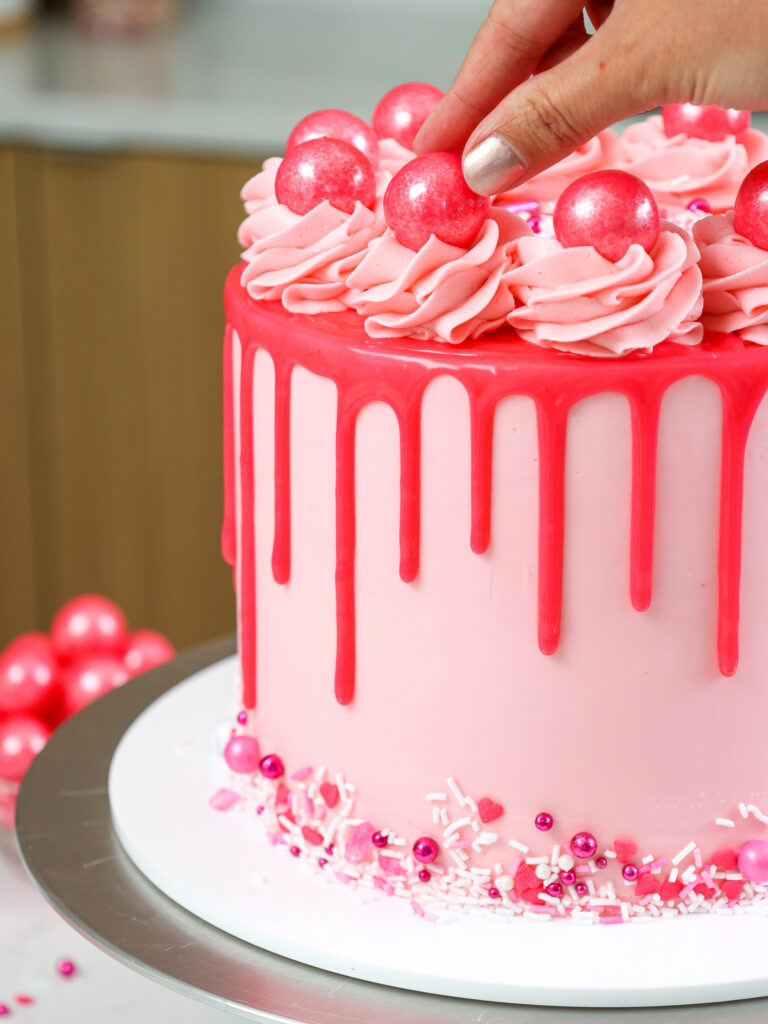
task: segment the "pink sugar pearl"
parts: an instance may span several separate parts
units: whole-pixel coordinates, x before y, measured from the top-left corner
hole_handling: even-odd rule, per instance
[[[258,742],[254,737],[243,735],[235,735],[228,742],[224,750],[224,759],[231,771],[240,774],[249,774],[254,772],[259,768],[260,760],[260,750]]]
[[[603,170],[584,175],[567,186],[556,203],[553,220],[555,235],[564,247],[592,246],[608,260],[616,261],[625,255],[630,245],[639,243],[647,252],[652,249],[659,237],[660,221],[658,206],[648,186],[635,176],[619,170]]]
[[[413,853],[416,860],[423,864],[428,864],[434,861],[437,857],[439,848],[435,840],[429,837],[420,837],[413,843]]]
[[[275,754],[269,754],[262,758],[259,764],[260,771],[264,777],[273,780],[281,777],[284,773],[284,766],[280,757]]]
[[[768,251],[768,161],[764,161],[752,169],[745,177],[738,191],[734,206],[734,226],[736,231],[750,241],[758,248]]]
[[[588,888],[586,884],[581,882],[575,884],[575,889],[578,896],[583,896],[587,894]]]
[[[400,85],[387,92],[377,105],[372,116],[373,128],[379,138],[392,138],[407,148],[412,149],[416,135],[429,114],[436,104],[443,96],[442,90],[426,83],[413,82]]]
[[[629,863],[622,866],[622,877],[628,882],[632,882],[637,880],[639,874],[638,869],[634,864]]]
[[[460,158],[453,153],[431,153],[413,160],[398,171],[388,186],[384,196],[384,212],[387,223],[402,245],[418,252],[433,234],[444,243],[463,248],[471,246],[490,209],[489,198],[479,196],[468,187],[463,177]]]
[[[547,812],[541,812],[536,815],[534,822],[536,829],[543,831],[547,831],[551,829],[553,825],[553,816]]]
[[[668,105],[662,108],[662,116],[666,135],[670,137],[682,134],[692,137],[714,142],[723,140],[730,135],[740,139],[749,128],[751,116],[749,111],[713,106],[701,106],[690,103]]]
[[[57,962],[56,967],[57,971],[62,977],[69,978],[73,977],[76,973],[76,966],[70,959],[62,959]]]
[[[764,840],[751,840],[744,844],[739,851],[738,858],[738,870],[749,881],[760,883],[768,882],[768,842]]]
[[[560,877],[562,883],[566,885],[571,885],[575,883],[576,877],[575,872],[569,869],[561,872]]]
[[[275,180],[276,199],[295,213],[304,215],[324,201],[343,212],[351,214],[359,200],[366,207],[372,207],[375,197],[375,176],[370,163],[364,155],[350,143],[338,139],[316,138],[296,146],[288,153],[279,166]]]
[[[325,137],[345,141],[360,151],[368,160],[374,170],[378,166],[379,156],[379,145],[377,135],[371,126],[360,118],[344,110],[338,109],[323,109],[311,113],[299,121],[289,136],[286,145],[286,154],[302,143],[313,139]]]
[[[594,836],[590,832],[583,831],[574,835],[570,842],[570,849],[573,855],[580,859],[588,859],[594,856],[597,848],[597,842]]]

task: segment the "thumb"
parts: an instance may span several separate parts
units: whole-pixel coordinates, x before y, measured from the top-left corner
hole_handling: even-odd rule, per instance
[[[469,187],[479,194],[492,195],[514,187],[560,160],[600,131],[621,118],[646,110],[655,105],[650,99],[648,84],[640,73],[639,58],[623,46],[610,45],[603,29],[563,62],[526,80],[510,93],[477,127],[468,141],[463,154],[463,171]]]

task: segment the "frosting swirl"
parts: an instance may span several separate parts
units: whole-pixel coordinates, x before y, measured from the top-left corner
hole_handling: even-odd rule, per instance
[[[665,133],[661,115],[654,115],[627,127],[621,137],[615,166],[638,176],[648,184],[660,205],[665,206],[665,215],[674,216],[695,198],[704,197],[714,212],[721,212],[732,207],[739,187],[746,173],[758,163],[768,158],[768,138],[757,130],[748,130],[740,140],[730,135],[717,143],[682,134],[669,137]]]
[[[694,238],[701,251],[700,265],[703,277],[703,306],[702,323],[712,330],[736,333],[746,340],[768,346],[768,252],[757,247],[734,230],[733,212],[718,216],[710,216],[694,225]]]
[[[506,318],[524,340],[546,347],[595,356],[618,356],[637,350],[649,350],[666,339],[693,346],[701,341],[703,329],[697,320],[701,306],[701,273],[697,264],[698,252],[690,236],[674,224],[662,220],[662,230],[650,254],[637,244],[630,246],[625,255],[615,263],[604,258],[591,246],[564,248],[557,240],[540,235],[520,238],[514,243],[519,265],[505,277],[519,304]]]
[[[552,166],[536,175],[518,187],[498,195],[493,199],[494,205],[514,207],[515,203],[534,201],[539,203],[542,212],[551,213],[557,200],[564,189],[574,180],[584,174],[613,167],[620,151],[620,138],[614,130],[607,129],[597,135]]]
[[[433,235],[417,253],[402,245],[390,230],[372,244],[363,259],[348,277],[350,305],[365,318],[365,331],[373,338],[408,336],[422,340],[433,339],[455,344],[477,337],[502,325],[516,302],[506,280],[513,265],[511,253],[515,240],[531,233],[522,219],[501,209],[492,209],[472,247],[465,249],[444,243]]]

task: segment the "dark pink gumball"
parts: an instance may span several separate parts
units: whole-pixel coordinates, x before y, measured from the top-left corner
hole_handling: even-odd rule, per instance
[[[29,714],[14,714],[0,721],[0,779],[12,782],[21,782],[31,762],[44,747],[52,731],[46,723]]]
[[[89,654],[107,654],[121,656],[127,647],[129,633],[127,620],[118,606],[100,595],[84,594],[71,600],[61,607],[54,617],[50,634],[53,651],[58,659],[65,664]]]
[[[27,633],[18,637],[7,646],[0,656],[0,714],[23,712],[35,714],[47,711],[54,701],[59,689],[59,666],[53,654],[48,637],[41,633]]]
[[[402,244],[417,252],[433,235],[447,244],[465,248],[471,246],[490,209],[489,198],[477,195],[469,188],[463,177],[460,158],[453,153],[431,153],[411,160],[395,174],[384,195],[384,212],[387,223]]]
[[[564,247],[592,246],[607,259],[614,261],[622,258],[631,244],[640,244],[647,252],[652,249],[659,236],[660,222],[658,207],[648,186],[638,178],[625,172],[616,170],[605,170],[586,174],[568,185],[558,200],[554,212],[554,229],[556,237]]]
[[[78,712],[98,698],[113,690],[127,681],[130,676],[122,660],[111,655],[93,655],[75,663],[65,671],[62,682],[63,698],[63,719]]]
[[[365,155],[374,170],[378,166],[379,156],[378,138],[372,127],[360,118],[346,111],[338,109],[325,109],[311,113],[298,122],[289,136],[286,146],[286,153],[308,140],[324,137],[346,141]]]
[[[734,226],[737,232],[747,238],[758,248],[768,251],[768,161],[764,161],[753,168],[744,179],[738,191],[734,206]]]
[[[751,115],[749,111],[713,106],[702,106],[689,103],[668,105],[662,108],[662,116],[666,135],[670,137],[681,134],[709,141],[721,141],[730,135],[740,139],[750,127]]]
[[[370,209],[375,200],[375,177],[370,163],[360,151],[347,142],[338,139],[318,138],[303,143],[293,148],[282,161],[276,175],[275,190],[277,200],[297,214],[305,214],[326,200],[334,207],[346,213],[352,213],[357,200]]]
[[[134,676],[166,663],[175,657],[175,648],[165,636],[153,630],[137,630],[130,635],[129,642],[123,658],[123,662],[130,675]]]
[[[412,149],[415,137],[428,115],[444,94],[440,89],[426,83],[414,82],[400,85],[387,92],[377,105],[372,116],[373,128],[379,138],[392,138],[407,148]]]

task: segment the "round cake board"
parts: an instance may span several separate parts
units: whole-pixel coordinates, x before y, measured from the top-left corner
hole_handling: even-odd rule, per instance
[[[223,760],[215,756],[215,733],[236,690],[237,660],[229,657],[187,678],[150,705],[127,730],[114,753],[109,776],[109,796],[115,830],[135,865],[167,896],[205,921],[249,943],[300,962],[343,975],[422,992],[484,1000],[558,1006],[620,1007],[674,1005],[768,996],[768,919],[757,915],[704,915],[603,927],[561,921],[539,922],[482,912],[459,913],[434,906],[435,921],[416,917],[406,900],[348,888],[290,856],[285,847],[271,847],[254,815],[212,810],[208,798],[227,781]]]

